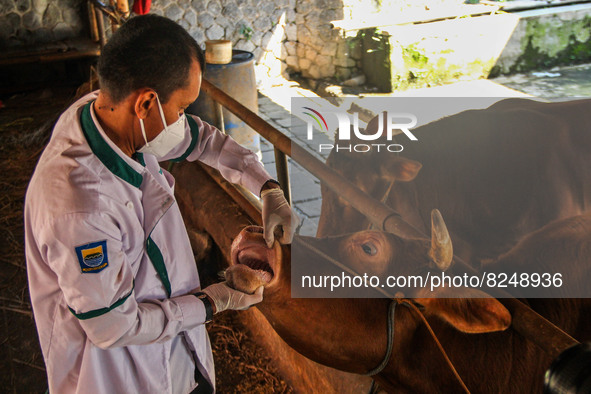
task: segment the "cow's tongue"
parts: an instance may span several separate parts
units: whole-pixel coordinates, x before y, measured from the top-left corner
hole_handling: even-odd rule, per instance
[[[254,271],[258,277],[266,283],[270,282],[273,277],[273,271],[270,265],[261,257],[264,256],[266,257],[266,252],[264,249],[262,252],[256,247],[252,247],[238,253],[238,263],[247,267]]]

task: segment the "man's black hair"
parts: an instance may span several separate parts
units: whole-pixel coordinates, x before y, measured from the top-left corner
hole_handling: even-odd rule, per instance
[[[116,104],[136,90],[147,87],[155,90],[162,102],[166,103],[174,91],[187,85],[191,62],[195,59],[199,62],[202,74],[205,69],[205,61],[203,53],[198,44],[183,27],[167,18],[150,14],[132,18],[121,26],[112,36],[103,49],[98,62],[98,70],[100,86],[112,99]]]

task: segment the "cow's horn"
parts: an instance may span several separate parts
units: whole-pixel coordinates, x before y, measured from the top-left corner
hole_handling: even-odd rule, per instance
[[[453,248],[449,233],[440,212],[436,209],[433,209],[431,213],[432,234],[431,243],[431,248],[429,255],[438,268],[444,271],[450,267],[453,257]]]

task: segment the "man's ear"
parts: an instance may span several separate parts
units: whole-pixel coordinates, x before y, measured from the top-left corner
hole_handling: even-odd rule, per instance
[[[134,109],[138,117],[142,119],[146,118],[148,113],[152,108],[155,104],[156,94],[152,89],[146,88],[139,90],[134,105]]]
[[[454,289],[439,287],[432,294],[443,298],[418,298],[414,301],[424,306],[426,315],[435,315],[442,319],[460,331],[466,333],[486,333],[502,331],[508,328],[511,323],[511,316],[509,312],[498,300],[479,290],[468,288],[452,288]],[[444,298],[452,294],[456,297],[460,296],[465,298]]]

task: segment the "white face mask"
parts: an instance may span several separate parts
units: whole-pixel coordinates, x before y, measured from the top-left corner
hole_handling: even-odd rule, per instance
[[[141,131],[146,143],[138,152],[152,154],[158,158],[162,158],[166,155],[184,139],[185,133],[185,123],[186,119],[185,114],[182,114],[177,121],[170,125],[166,125],[166,120],[158,96],[156,96],[158,106],[164,128],[152,141],[148,142],[147,139],[143,119],[139,118]]]

